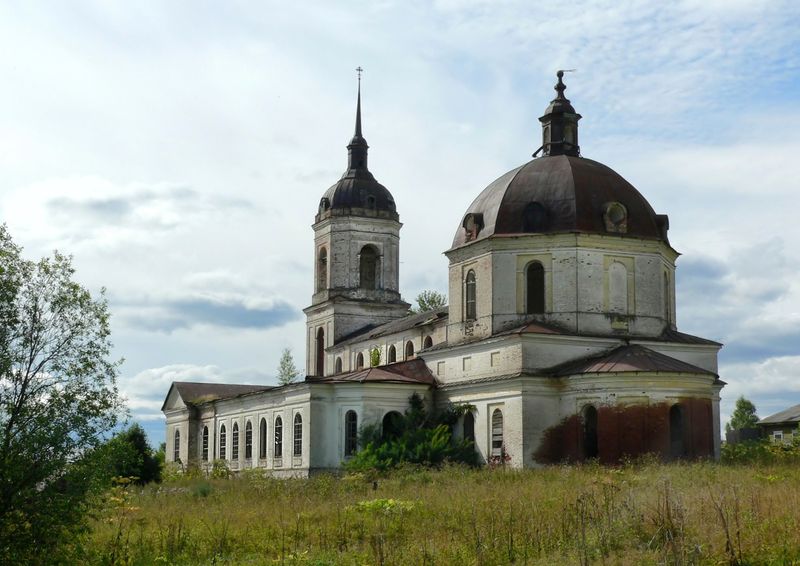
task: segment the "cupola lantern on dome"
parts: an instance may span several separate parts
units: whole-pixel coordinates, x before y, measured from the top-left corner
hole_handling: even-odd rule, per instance
[[[563,155],[580,156],[580,151],[578,140],[578,122],[581,118],[564,94],[567,87],[563,82],[564,70],[558,70],[557,75],[558,81],[554,88],[557,93],[556,97],[551,101],[543,116],[539,118],[542,125],[542,145],[535,155],[541,150],[543,156]]]

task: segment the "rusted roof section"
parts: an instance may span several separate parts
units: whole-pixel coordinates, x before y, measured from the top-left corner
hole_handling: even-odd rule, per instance
[[[662,335],[656,338],[649,338],[649,340],[669,342],[677,343],[711,345],[722,346],[721,343],[711,340],[688,334],[669,328],[667,328],[662,334]]]
[[[625,232],[610,235],[666,240],[667,219],[656,214],[645,198],[625,179],[607,166],[593,160],[569,155],[556,155],[535,159],[501,176],[480,193],[467,210],[466,214],[478,215],[483,225],[472,241],[481,240],[499,234],[553,233],[577,232],[609,235],[604,219],[605,207],[612,202],[622,203],[627,212]],[[452,248],[457,248],[470,242],[462,222],[454,237]],[[526,224],[528,206],[536,202],[540,211],[533,224]]]
[[[435,379],[421,358],[387,365],[367,368],[351,372],[322,377],[312,376],[306,377],[306,383],[344,383],[348,382],[363,383],[416,383],[435,386]]]
[[[404,331],[412,328],[430,325],[448,318],[448,307],[445,307],[417,314],[411,314],[403,318],[376,326],[362,328],[347,336],[335,344],[336,346],[369,340]]]
[[[760,420],[758,424],[768,424],[791,423],[796,423],[800,422],[800,404],[799,404],[764,418]]]
[[[196,404],[226,398],[234,397],[239,395],[270,390],[275,388],[271,386],[212,383],[188,382],[173,382],[173,387],[175,387],[180,395],[182,400],[188,404]]]
[[[640,345],[626,345],[614,349],[602,355],[569,362],[551,369],[552,375],[559,376],[564,376],[580,374],[588,374],[640,372],[659,372],[705,374],[715,376],[717,375],[707,370],[660,353]]]

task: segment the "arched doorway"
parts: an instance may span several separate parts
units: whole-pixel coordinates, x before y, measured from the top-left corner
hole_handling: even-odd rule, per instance
[[[583,415],[583,455],[585,459],[590,459],[598,457],[599,453],[598,444],[598,414],[597,409],[593,406],[589,405],[584,408]]]

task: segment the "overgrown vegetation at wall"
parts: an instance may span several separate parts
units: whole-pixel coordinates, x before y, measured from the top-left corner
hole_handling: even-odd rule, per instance
[[[342,479],[324,475],[307,480],[274,480],[252,471],[232,480],[194,479],[141,488],[122,484],[108,497],[89,538],[83,541],[83,563],[90,565],[214,564],[285,565],[382,564],[387,565],[426,564],[792,564],[800,560],[800,470],[796,465],[734,466],[706,463],[664,465],[646,462],[614,468],[595,466],[555,466],[539,470],[484,469],[448,466],[441,470],[400,468],[376,485],[357,474]]]
[[[359,440],[360,450],[344,465],[347,470],[353,472],[383,472],[403,464],[417,464],[427,466],[438,466],[446,462],[476,465],[477,456],[472,440],[453,439],[453,427],[463,413],[472,407],[468,405],[452,405],[445,410],[433,413],[426,411],[422,398],[415,393],[409,398],[409,407],[403,415],[397,415],[391,424],[391,428],[374,425],[362,427]]]

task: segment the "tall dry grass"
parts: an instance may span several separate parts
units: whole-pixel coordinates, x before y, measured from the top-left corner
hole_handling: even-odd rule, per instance
[[[120,486],[108,497],[85,546],[87,564],[403,564],[800,564],[800,469],[795,466],[726,466],[709,463],[663,465],[642,463],[615,468],[594,466],[558,467],[527,471],[451,468],[435,471],[402,470],[378,481],[376,490],[371,478],[319,476],[308,480],[276,480],[253,474],[230,480],[184,480],[145,489]]]

